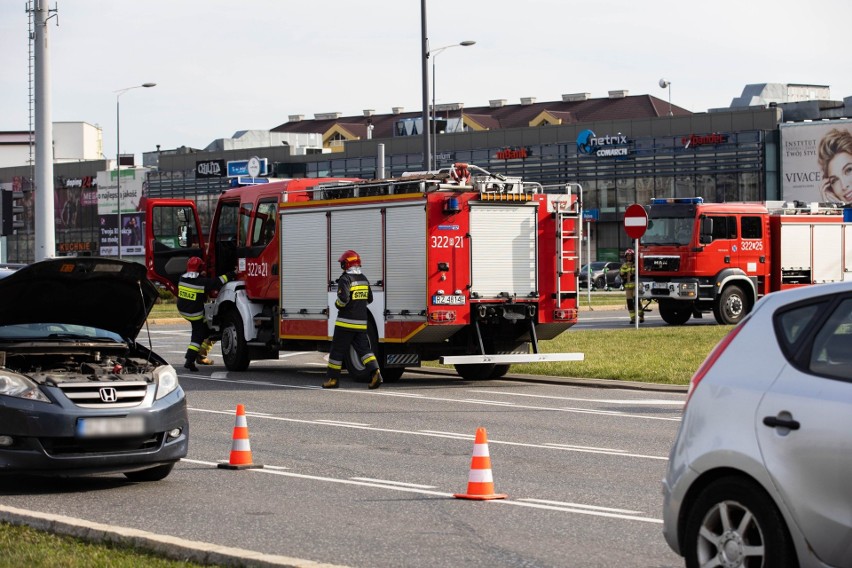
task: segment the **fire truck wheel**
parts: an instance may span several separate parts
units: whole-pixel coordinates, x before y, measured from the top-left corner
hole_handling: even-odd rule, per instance
[[[719,324],[726,325],[734,325],[740,322],[749,312],[749,302],[742,289],[736,285],[730,285],[723,290],[713,308],[713,312],[716,320]]]
[[[671,325],[684,325],[690,318],[692,313],[692,309],[691,305],[678,305],[681,304],[686,304],[686,302],[672,301],[660,301],[659,304],[660,315],[665,322]]]
[[[455,369],[459,376],[466,380],[473,381],[485,380],[491,378],[495,370],[496,365],[492,363],[483,363],[481,364],[456,364]]]
[[[223,316],[222,336],[220,344],[223,358],[226,368],[230,371],[245,371],[248,367],[250,362],[248,350],[245,340],[242,321],[238,314],[235,310],[231,310]]]
[[[393,367],[391,368],[386,368],[381,370],[383,381],[388,383],[393,382],[399,381],[403,374],[406,368],[400,367]]]
[[[495,364],[494,369],[491,374],[489,378],[492,379],[497,379],[505,376],[508,372],[511,366],[510,364]]]

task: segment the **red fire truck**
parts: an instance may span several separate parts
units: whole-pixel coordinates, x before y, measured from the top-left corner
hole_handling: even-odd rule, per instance
[[[648,209],[649,221],[648,229],[640,242],[639,259],[640,272],[638,294],[642,302],[656,301],[662,318],[669,324],[680,325],[711,310],[719,324],[735,324],[748,314],[756,301],[770,292],[792,287],[852,279],[852,224],[844,223],[840,208],[797,203],[704,203],[701,198],[677,199],[654,199]]]
[[[339,254],[348,249],[357,250],[374,292],[368,333],[387,382],[399,379],[405,367],[419,366],[426,359],[454,365],[459,375],[470,380],[504,376],[512,363],[582,360],[582,353],[539,353],[538,340],[554,338],[577,322],[576,272],[580,261],[580,202],[566,187],[555,193],[539,185],[488,173],[474,166],[458,164],[449,169],[382,180],[292,179],[228,189],[219,196],[207,240],[201,233],[195,203],[187,200],[147,199],[146,260],[150,278],[174,290],[190,256],[204,257],[211,276],[236,270],[241,278],[225,286],[207,308],[207,320],[220,342],[226,368],[244,371],[252,360],[275,359],[282,350],[328,350],[336,315],[334,303]],[[367,372],[352,352],[345,363],[349,373],[359,378]]]

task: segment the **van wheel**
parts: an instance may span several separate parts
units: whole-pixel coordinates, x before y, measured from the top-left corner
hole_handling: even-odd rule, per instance
[[[248,368],[250,361],[248,347],[246,344],[242,320],[236,310],[229,310],[223,318],[222,335],[220,345],[224,362],[227,369],[231,371],[239,372],[244,371]]]

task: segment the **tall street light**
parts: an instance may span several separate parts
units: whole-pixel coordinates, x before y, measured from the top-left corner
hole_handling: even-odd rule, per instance
[[[447,49],[459,46],[472,46],[477,42],[469,39],[458,43],[445,46],[430,51],[428,55],[432,57],[432,118],[431,122],[432,134],[432,140],[434,151],[432,154],[432,162],[430,165],[430,169],[436,170],[438,161],[437,156],[437,127],[436,120],[437,116],[436,111],[436,59],[438,54]]]
[[[669,116],[673,116],[671,100],[671,82],[663,78],[661,78],[658,83],[660,87],[664,89],[668,89],[669,112]]]
[[[428,98],[429,73],[428,69],[429,47],[427,28],[427,19],[426,0],[421,0],[421,42],[422,56],[421,60],[422,98],[422,111],[421,116],[422,126],[421,131],[423,142],[423,166],[426,170],[430,170],[431,158],[431,150],[429,120]]]
[[[115,91],[116,95],[116,139],[117,143],[116,150],[116,176],[117,198],[118,244],[118,257],[120,260],[122,256],[121,249],[121,232],[122,228],[121,207],[120,170],[120,109],[119,100],[121,95],[131,90],[139,88],[148,88],[155,87],[156,83],[149,82]]]

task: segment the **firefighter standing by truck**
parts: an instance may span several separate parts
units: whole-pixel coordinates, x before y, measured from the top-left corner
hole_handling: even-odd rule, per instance
[[[362,274],[360,256],[354,250],[346,250],[338,260],[344,272],[338,280],[337,296],[335,305],[338,310],[328,361],[326,382],[322,383],[323,388],[337,388],[345,354],[352,345],[361,361],[371,371],[371,379],[367,388],[376,389],[381,385],[382,381],[378,363],[372,349],[367,332],[368,324],[368,305],[374,300],[368,279]]]
[[[213,291],[218,290],[226,283],[236,279],[236,273],[230,272],[217,278],[208,278],[204,272],[204,261],[198,257],[191,257],[187,263],[187,272],[181,276],[178,287],[177,308],[179,314],[191,323],[191,340],[186,352],[184,368],[194,372],[198,371],[195,360],[200,359],[203,364],[211,364],[207,358],[207,353],[212,346],[212,342],[208,339],[210,332],[204,317],[204,307],[208,294]]]
[[[637,306],[636,289],[635,291],[636,281],[635,252],[632,248],[628,248],[625,252],[625,260],[620,269],[620,273],[625,291],[626,304],[630,318],[630,323],[634,325],[636,316]],[[644,322],[644,311],[639,301],[638,303],[639,319],[640,323]]]

